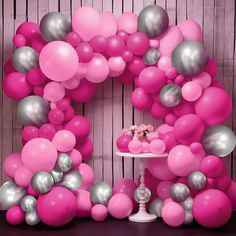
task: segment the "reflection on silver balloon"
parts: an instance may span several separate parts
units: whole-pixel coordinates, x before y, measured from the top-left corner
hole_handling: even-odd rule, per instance
[[[192,211],[193,199],[193,198],[189,196],[186,200],[180,203],[182,206],[186,211]]]
[[[36,198],[34,198],[34,197],[30,195],[27,195],[21,199],[20,205],[22,209],[26,212],[31,212],[35,211],[36,206],[37,202]]]
[[[184,41],[176,47],[173,51],[171,56],[172,62],[177,71],[178,72],[186,76],[193,76],[198,74],[203,71],[203,70],[207,63],[208,59],[208,55],[206,50],[202,43],[201,43],[197,41]]]
[[[93,203],[94,204],[102,204],[106,205],[107,204],[109,200],[112,195],[112,190],[110,186],[107,183],[103,182],[98,182],[92,187],[91,192],[91,200]]]
[[[154,200],[153,200],[150,205],[149,210],[150,213],[156,215],[157,217],[161,217],[162,208],[164,204],[162,200],[158,198]]]
[[[177,106],[180,102],[182,98],[181,88],[178,85],[174,84],[166,84],[161,90],[159,95],[160,101],[165,107],[173,107]]]
[[[58,172],[54,170],[53,170],[49,173],[51,174],[53,178],[55,183],[57,183],[61,181],[63,177],[63,172]]]
[[[50,12],[44,16],[40,22],[40,32],[43,39],[48,42],[56,40],[64,40],[66,39],[66,35],[71,31],[71,24],[68,18],[64,15],[58,12]]]
[[[236,142],[236,138],[234,134],[231,129],[226,126],[222,125],[214,125],[216,126],[211,126],[206,129],[202,136],[201,142],[206,152],[220,157],[224,157],[228,155],[234,150]]]
[[[179,183],[174,183],[176,184],[172,185],[171,190],[171,196],[174,201],[178,202],[182,202],[186,200],[189,195],[189,189],[185,184]]]
[[[52,175],[47,172],[43,171],[41,171],[37,173],[32,177],[31,184],[34,190],[39,193],[46,193],[50,191],[54,184],[54,181]]]
[[[157,63],[160,58],[160,53],[157,49],[153,48],[151,48],[144,54],[143,58],[146,65],[153,65]]]
[[[72,163],[72,161],[70,157],[65,153],[59,153],[58,156],[56,164],[54,169],[59,172],[66,172],[71,169]]]
[[[26,213],[25,220],[27,224],[33,226],[33,225],[37,225],[40,221],[40,219],[37,213],[38,212],[32,211],[34,212],[30,212]]]
[[[167,28],[169,24],[169,20],[167,12],[161,7],[156,5],[150,5],[146,7],[142,9],[142,10],[138,16],[138,27],[139,31],[144,32],[147,36],[152,37],[161,35]]]
[[[0,187],[0,202],[4,210],[6,210],[12,206],[20,203],[21,198],[25,196],[26,194],[26,190],[23,188],[17,185],[14,181],[10,180],[6,182]]]
[[[200,190],[205,187],[206,183],[206,176],[200,171],[195,171],[191,173],[188,177],[188,182],[189,186],[190,186],[195,189],[198,190]]]
[[[35,67],[38,67],[38,61],[39,57],[38,53],[34,51],[31,47],[26,46],[22,46],[24,47],[17,48],[14,52],[12,56],[12,63],[15,69],[20,72],[26,73],[30,70]]]
[[[187,225],[191,224],[192,223],[194,218],[192,212],[190,211],[185,211],[185,217],[184,224]]]
[[[81,174],[77,171],[75,170],[71,170],[73,171],[70,171],[65,174],[64,174],[62,182],[61,181],[60,185],[67,188],[72,191],[75,191],[81,186],[82,182],[82,178]]]
[[[48,122],[48,114],[50,107],[49,102],[39,96],[28,96],[20,101],[17,108],[17,117],[21,124],[26,126],[29,125],[33,125],[39,127],[43,124]]]
[[[141,196],[141,192],[139,191],[142,191],[142,188],[136,188],[135,192],[134,193],[134,198],[137,203],[139,203],[139,200]],[[150,200],[151,196],[151,192],[146,186],[144,190],[145,192],[145,196],[144,194],[145,199],[145,203],[146,203]]]

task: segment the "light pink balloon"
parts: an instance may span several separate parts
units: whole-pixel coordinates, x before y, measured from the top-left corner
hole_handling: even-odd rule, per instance
[[[141,110],[145,110],[149,109],[152,105],[152,98],[149,94],[145,92],[143,88],[139,87],[132,92],[131,99],[132,105],[136,108]]]
[[[83,189],[78,189],[77,192],[77,211],[76,216],[79,217],[86,217],[90,216],[91,210],[93,206],[93,205],[90,198],[90,192]]]
[[[82,186],[81,184],[80,189],[84,189],[86,190],[91,189],[89,188],[93,185],[94,181],[94,173],[91,167],[88,165],[84,163],[81,163],[78,168],[78,170],[80,173],[82,177]]]
[[[158,68],[163,71],[166,72],[168,69],[173,67],[172,65],[171,58],[168,56],[163,56],[159,59],[158,64]]]
[[[86,6],[87,7],[80,7],[74,14],[72,18],[72,26],[74,31],[80,36],[83,41],[88,41],[92,39],[95,36],[99,34],[101,22],[101,18],[100,15],[94,8]]]
[[[141,141],[137,140],[131,140],[128,145],[128,148],[131,153],[133,153],[137,154],[142,152],[142,145]]]
[[[177,26],[169,26],[169,28],[160,36],[159,41],[160,39],[160,44],[158,49],[161,55],[164,56],[171,56],[171,54],[174,48],[183,41],[183,36],[180,30]]]
[[[65,95],[65,89],[61,83],[57,82],[49,82],[44,88],[44,93],[43,98],[47,100],[52,102],[56,102],[62,99]]]
[[[149,148],[151,152],[156,154],[160,154],[164,152],[166,148],[165,142],[160,139],[156,139],[152,141],[151,141],[149,145]]]
[[[110,71],[109,75],[113,77],[117,77],[121,75],[124,71],[126,66],[126,64],[122,57],[118,56],[119,57],[110,57],[108,60]]]
[[[177,27],[180,29],[185,41],[189,40],[202,41],[202,31],[200,25],[196,22],[192,20],[186,20],[177,25]]]
[[[101,20],[100,24],[100,28],[99,35],[101,35],[107,37],[112,36],[110,35],[115,35],[117,32],[118,24],[116,16],[113,13],[109,12],[104,12],[100,14]]]
[[[182,95],[184,99],[191,102],[195,101],[199,99],[202,93],[202,88],[200,84],[196,82],[192,81],[188,81],[190,82],[185,83],[182,88],[181,91],[182,91]]]
[[[98,204],[94,206],[93,207],[91,211],[91,215],[94,220],[99,222],[103,221],[107,218],[108,212],[107,207],[102,204]]]
[[[134,13],[130,12],[126,12],[122,14],[118,19],[118,29],[119,31],[124,30],[126,33],[131,34],[135,33],[137,30],[137,15]]]
[[[78,87],[80,83],[80,75],[79,77],[77,73],[70,79],[62,82],[62,85],[67,89],[72,90]]]
[[[168,198],[171,198],[171,190],[170,192],[171,187],[173,184],[173,182],[169,181],[162,181],[158,184],[157,189],[157,195],[160,199],[164,200]]]
[[[23,187],[27,187],[30,184],[32,176],[33,176],[33,174],[27,167],[23,166],[23,167],[17,170],[14,177],[16,184]]]
[[[161,134],[162,134],[173,131],[173,127],[169,125],[165,124],[163,124],[159,126],[156,131],[157,132]]]
[[[94,57],[93,58],[87,65],[87,72],[85,76],[87,79],[88,80],[93,83],[100,83],[104,81],[107,77],[109,73],[109,66],[108,62],[104,56],[98,53],[94,53]]]
[[[17,170],[19,170],[23,165],[21,158],[21,154],[19,153],[12,153],[5,157],[3,164],[3,168],[4,172],[8,177],[13,178]]]
[[[68,154],[70,157],[72,161],[72,166],[73,168],[77,168],[82,162],[82,156],[80,152],[76,149],[71,149],[73,150],[68,153]]]
[[[39,57],[39,61],[40,67],[42,71],[46,76],[52,80],[57,81],[65,81],[69,79],[76,73],[78,66],[78,56],[75,50],[69,43],[62,41],[55,41],[48,43],[42,50]]]

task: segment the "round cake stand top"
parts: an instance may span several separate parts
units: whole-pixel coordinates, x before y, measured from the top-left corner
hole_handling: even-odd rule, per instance
[[[117,150],[116,155],[123,157],[138,158],[163,158],[168,156],[168,154],[166,153],[159,154],[149,153],[142,153],[136,154],[132,153],[118,152]]]

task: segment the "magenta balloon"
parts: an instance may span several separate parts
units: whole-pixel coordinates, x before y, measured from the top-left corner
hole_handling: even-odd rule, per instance
[[[210,59],[209,57],[208,62],[205,68],[205,71],[210,74],[211,78],[215,78],[217,75],[218,71],[218,67],[215,61],[211,58]]]
[[[33,68],[28,72],[27,77],[27,79],[30,84],[35,85],[40,85],[47,81],[47,77],[44,75],[40,69],[41,68]]]
[[[85,42],[80,43],[77,47],[76,50],[76,51],[78,55],[79,59],[80,62],[85,63],[91,61],[91,60],[93,57],[93,50],[89,43]]]
[[[35,36],[32,38],[31,45],[34,50],[39,53],[40,53],[43,48],[47,43],[45,40],[44,41],[40,35],[36,35],[38,36]]]
[[[91,157],[91,155],[93,151],[93,144],[92,142],[88,137],[84,142],[77,144],[76,148],[77,146],[77,148],[80,152],[83,158],[83,160],[86,160]]]
[[[71,149],[73,150],[67,153],[70,157],[72,161],[72,168],[74,169],[78,168],[78,167],[82,162],[82,156],[80,152],[76,149],[74,148],[75,149]]]
[[[69,108],[70,104],[70,99],[66,98],[64,98],[60,100],[56,103],[56,107],[62,111],[65,111]]]
[[[47,140],[52,140],[52,139],[54,136],[56,132],[56,131],[55,127],[51,124],[43,124],[39,129],[39,137],[49,139]]]
[[[22,131],[22,137],[26,142],[32,139],[40,137],[39,136],[39,129],[37,127],[29,125],[30,126],[25,126]]]
[[[92,168],[88,165],[84,163],[81,163],[78,168],[78,170],[80,173],[82,177],[82,186],[81,184],[80,189],[89,190],[90,188],[94,183],[94,173]]]
[[[13,72],[17,72],[16,71],[12,63],[12,59],[9,59],[9,61],[8,59],[4,65],[4,75],[6,76]]]
[[[118,32],[117,35],[118,36],[126,43],[129,37],[129,34],[122,30]]]
[[[13,178],[17,170],[24,166],[23,165],[21,158],[21,154],[19,153],[12,153],[5,157],[3,164],[3,168],[4,172],[8,177]]]
[[[38,199],[37,206],[37,212],[39,215],[41,221],[46,224],[50,226],[59,227],[57,226],[62,226],[68,223],[75,217],[77,209],[77,201],[75,195],[69,190],[63,187],[55,186],[57,187],[53,187],[51,191],[43,195],[40,195]]]
[[[128,63],[132,61],[134,57],[131,51],[127,50],[125,50],[122,55],[123,60]]]
[[[13,44],[16,45],[14,46],[18,48],[19,47],[25,46],[26,44],[26,39],[23,35],[19,34],[16,34],[13,38]]]
[[[53,109],[48,113],[48,117],[51,123],[55,125],[61,124],[64,120],[64,114],[61,110],[57,109]]]
[[[46,76],[52,80],[57,81],[64,81],[69,79],[76,73],[78,66],[78,57],[76,52],[74,48],[69,44],[65,42],[61,41],[55,41],[48,43],[42,50],[39,57],[39,61],[40,67],[42,71]]]
[[[138,187],[136,183],[131,179],[126,178],[122,178],[124,179],[121,179],[115,182],[115,184],[114,184],[112,192],[113,192],[113,195],[117,193],[123,193],[125,194],[132,199],[134,198],[134,193],[137,187]]]
[[[117,77],[117,79],[120,83],[125,84],[129,84],[133,82],[135,78],[135,77],[130,71],[126,69],[124,72],[124,73]]]
[[[136,56],[136,58],[135,56],[133,60],[128,66],[128,67],[131,73],[133,73],[135,75],[139,75],[139,74],[146,66],[143,59],[141,58]]]
[[[130,35],[127,41],[127,47],[130,51],[136,55],[142,55],[148,50],[149,46],[149,40],[147,36],[143,33],[141,32],[137,32],[131,35]]]
[[[15,100],[20,100],[27,96],[31,94],[32,90],[32,87],[27,80],[26,76],[27,75],[19,72],[11,72],[3,81],[3,89],[6,95],[11,98]]]
[[[105,51],[107,47],[107,41],[106,37],[102,36],[103,35],[99,35],[95,36],[91,39],[90,44],[93,49],[95,52],[99,52],[100,53]]]
[[[166,146],[166,151],[168,152],[174,147],[180,143],[176,140],[176,139],[173,131],[168,131],[170,132],[167,132],[163,134],[159,133],[161,134],[159,134],[161,139],[165,142]]]
[[[129,142],[133,139],[132,138],[130,135],[126,135],[125,134],[121,135],[118,139],[117,138],[116,145],[121,152],[129,152],[128,146]]]
[[[139,87],[140,88],[136,88],[132,93],[131,99],[132,105],[136,108],[141,110],[145,110],[150,108],[152,104],[152,99],[150,95],[145,92],[143,88]]]
[[[25,213],[21,207],[20,205],[15,205],[11,207],[7,210],[6,217],[7,222],[12,225],[19,225],[24,222],[25,217]]]
[[[76,216],[79,217],[86,217],[90,216],[93,205],[91,201],[90,194],[90,192],[83,189],[78,189],[77,192],[77,211]]]
[[[139,84],[146,92],[151,93],[158,93],[162,87],[166,84],[166,80],[164,72],[158,69],[157,67],[151,66],[152,67],[148,67],[142,70],[139,76]]]
[[[171,198],[171,188],[174,183],[171,181],[162,181],[158,184],[157,189],[157,195],[160,199],[165,200],[168,198]]]
[[[159,101],[155,102],[154,102],[151,107],[151,110],[150,111],[152,115],[154,118],[164,120],[165,116],[171,112],[171,109],[163,106]]]
[[[185,115],[194,113],[194,105],[193,103],[182,100],[177,106],[173,108],[173,110],[177,116],[183,116]]]
[[[27,44],[28,45],[29,45],[31,41],[34,37],[39,35],[40,34],[39,27],[36,23],[30,22],[26,22],[22,23],[18,28],[17,27],[16,34],[20,34],[24,36],[26,38]]]
[[[66,37],[66,41],[74,47],[77,47],[79,44],[81,40],[80,39],[80,38],[78,34],[74,32],[69,32],[71,33],[68,33]]]
[[[64,112],[64,121],[67,122],[71,120],[74,116],[75,112],[72,106],[67,107],[69,108]]]
[[[227,119],[230,115],[232,111],[232,100],[228,93],[227,93],[222,89],[214,87],[209,87],[204,90],[202,95],[199,100],[195,102],[195,112],[209,125],[214,125],[222,123],[227,120]]]
[[[85,79],[82,79],[78,87],[74,89],[69,91],[69,94],[72,100],[76,102],[86,102],[92,99],[94,96],[96,92],[96,85]]]
[[[232,212],[232,207],[230,199],[229,199],[225,193],[216,189],[208,189],[208,190],[201,192],[194,198],[193,207],[192,209],[195,220],[201,225],[208,228],[215,228],[220,227],[227,223],[231,216]]]
[[[231,184],[226,193],[230,200],[231,200],[233,210],[234,209],[236,209],[236,183],[235,181],[231,181]]]
[[[125,49],[125,44],[123,40],[118,36],[114,36],[116,35],[112,36],[111,36],[107,38],[107,46],[106,53],[110,56],[121,56],[123,52]]]

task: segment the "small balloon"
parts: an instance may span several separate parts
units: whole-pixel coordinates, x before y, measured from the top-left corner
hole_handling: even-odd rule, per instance
[[[58,172],[66,172],[70,170],[72,165],[72,161],[70,157],[65,153],[59,153],[58,155],[57,162],[54,169]]]
[[[160,58],[160,56],[161,56],[159,51],[158,50],[154,48],[150,48],[144,55],[143,58],[146,65],[153,65],[157,63]]]
[[[186,211],[192,211],[193,199],[193,198],[189,196],[186,200],[180,203],[182,206]]]
[[[33,226],[33,225],[37,225],[40,221],[40,219],[36,211],[32,211],[34,212],[30,212],[26,213],[25,220],[27,224]]]
[[[185,211],[185,217],[184,224],[187,225],[191,224],[192,223],[194,218],[192,212],[190,211]]]
[[[150,205],[149,210],[150,213],[156,215],[157,217],[161,217],[161,214],[162,208],[164,204],[162,200],[158,198],[154,200],[153,200]]]
[[[72,191],[75,191],[81,186],[82,182],[82,177],[80,173],[78,172],[80,171],[73,170],[68,172],[64,175],[62,182],[61,181],[60,186],[66,187],[67,188]]]
[[[177,184],[172,185],[171,190],[171,196],[174,201],[178,202],[182,202],[186,200],[189,195],[189,191],[190,192],[188,187],[184,184],[180,183],[175,183]]]
[[[151,197],[151,192],[146,186],[143,190],[143,188],[137,188],[134,193],[134,198],[137,203],[139,203],[140,199],[140,198],[144,197],[141,195],[144,195],[145,200],[144,198],[145,203],[149,202],[149,201]],[[141,192],[144,191],[144,194]]]
[[[206,182],[207,180],[205,175],[200,171],[195,171],[191,173],[188,177],[188,182],[189,186],[190,186],[195,189],[198,190],[200,190],[204,188],[207,182]]]
[[[54,182],[55,183],[56,183],[60,182],[63,178],[63,172],[58,172],[54,170],[53,170],[49,173],[52,175]]]
[[[34,198],[34,197],[30,195],[28,195],[24,196],[21,200],[20,205],[23,210],[28,213],[28,212],[32,212],[35,211],[36,206],[37,202],[36,198]]]
[[[91,199],[94,205],[95,204],[102,204],[107,205],[110,198],[111,198],[112,194],[112,190],[110,186],[107,183],[103,182],[98,182],[92,187],[91,192]]]

